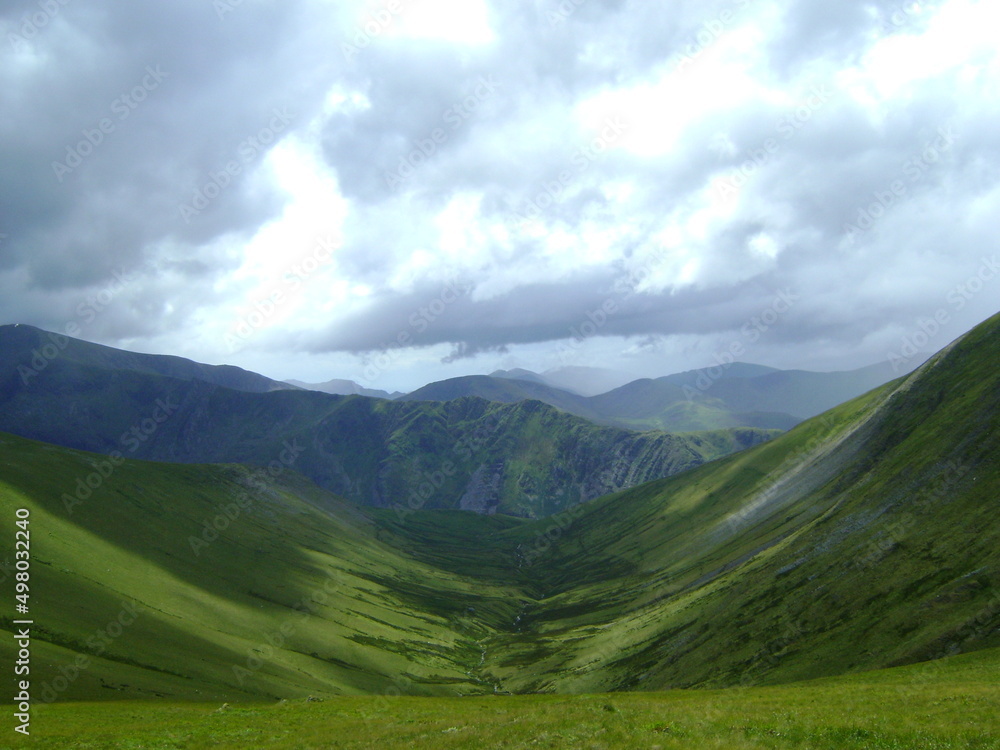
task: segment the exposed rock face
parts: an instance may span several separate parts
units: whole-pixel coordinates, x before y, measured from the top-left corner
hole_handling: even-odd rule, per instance
[[[472,473],[467,487],[459,502],[459,509],[472,511],[482,514],[491,515],[496,513],[501,501],[501,492],[504,474],[504,461],[499,461],[490,466],[482,465]]]
[[[147,370],[123,369],[87,350],[76,357],[64,352],[27,384],[17,370],[32,365],[31,339],[15,350],[0,350],[0,431],[97,453],[121,452],[126,458],[195,463],[242,463],[276,472],[297,471],[328,490],[363,505],[394,509],[464,509],[486,514],[503,513],[528,517],[549,516],[583,501],[681,471],[771,437],[774,433],[746,428],[680,435],[657,432],[634,432],[595,424],[540,402],[495,403],[471,396],[447,402],[392,401],[297,390],[251,393],[196,379],[166,376]],[[217,379],[231,372],[209,371]]]

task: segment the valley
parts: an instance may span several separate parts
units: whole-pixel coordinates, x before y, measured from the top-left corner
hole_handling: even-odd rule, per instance
[[[0,500],[5,514],[28,507],[36,533],[34,586],[40,591],[35,667],[39,686],[66,684],[58,701],[151,698],[166,700],[251,700],[398,693],[441,696],[542,693],[574,694],[773,685],[884,669],[1000,646],[1000,531],[994,521],[1000,407],[996,365],[1000,318],[995,316],[909,375],[833,409],[762,445],[536,520],[450,510],[366,508],[331,494],[294,470],[125,460],[83,498],[71,494],[81,477],[102,476],[102,456],[6,435],[0,439]],[[92,636],[126,605],[138,613],[121,637],[94,654]],[[58,681],[77,654],[90,660],[71,680]],[[8,637],[0,648],[6,660],[14,647]]]

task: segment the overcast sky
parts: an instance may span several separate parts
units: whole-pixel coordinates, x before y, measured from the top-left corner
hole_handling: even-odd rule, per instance
[[[817,370],[846,369],[905,354],[907,342],[931,352],[999,309],[1000,73],[996,40],[1000,9],[995,0],[837,0],[628,1],[624,0],[148,0],[6,0],[0,13],[0,322],[22,322],[61,332],[74,323],[86,339],[129,349],[235,364],[283,379],[353,378],[372,388],[411,389],[427,381],[507,367],[604,366],[648,376],[713,364],[733,351],[744,361]]]

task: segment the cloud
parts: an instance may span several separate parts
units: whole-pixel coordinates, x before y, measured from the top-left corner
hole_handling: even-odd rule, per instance
[[[346,367],[392,345],[455,367],[572,347],[580,357],[682,357],[726,342],[785,289],[800,299],[761,339],[758,354],[780,360],[878,359],[896,336],[935,308],[994,251],[990,220],[998,207],[998,59],[990,33],[998,19],[994,5],[977,1],[790,3],[756,0],[675,3],[669,14],[648,3],[538,0],[500,3],[418,0],[347,2],[155,2],[123,7],[105,0],[72,0],[48,16],[39,2],[10,2],[0,14],[0,157],[8,167],[0,181],[0,318],[59,329],[122,271],[132,279],[83,330],[94,341],[251,363],[298,355],[315,367]],[[259,300],[284,289],[295,264],[331,237],[338,247],[236,351],[223,343]],[[994,311],[986,292],[953,313],[955,335]]]

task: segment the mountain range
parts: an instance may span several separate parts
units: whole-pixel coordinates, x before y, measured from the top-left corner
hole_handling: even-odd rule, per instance
[[[815,416],[769,441],[697,467],[535,519],[441,510],[362,507],[327,491],[288,466],[181,465],[85,452],[0,434],[0,503],[7,518],[21,507],[30,511],[34,536],[37,638],[33,642],[38,684],[61,700],[121,697],[228,700],[400,692],[429,695],[626,691],[775,684],[929,661],[958,653],[1000,648],[1000,528],[994,511],[1000,478],[1000,316],[995,316],[938,353],[914,372]],[[21,388],[0,409],[50,424],[81,411],[99,422],[88,388],[123,398],[148,386],[149,373],[100,371],[56,359],[49,362],[50,390],[67,389],[82,401],[39,398],[35,413],[25,407]],[[253,395],[203,383],[196,395],[223,415],[250,408],[272,430],[293,414],[297,391]],[[305,393],[305,404],[358,403],[364,399]],[[430,419],[425,404],[397,403],[417,423]],[[536,402],[482,408],[547,410]],[[14,659],[14,638],[2,638],[0,655]],[[523,450],[538,452],[545,441],[536,432]],[[206,447],[228,433],[219,429],[201,442]],[[251,396],[283,405],[270,412]],[[169,384],[180,402],[182,379]],[[83,658],[70,680],[65,669]]]
[[[465,376],[429,384],[399,398],[410,401],[448,401],[463,397],[474,396],[497,402],[512,403],[524,400],[537,400],[596,423],[634,430],[658,430],[681,432],[742,427],[785,430],[834,406],[904,374],[885,362],[855,370],[839,372],[813,372],[798,370],[779,370],[763,366],[737,362],[731,364],[680,373],[655,379],[638,379],[604,393],[588,397],[552,386],[546,379],[524,370],[506,371],[488,376]]]
[[[135,458],[186,463],[237,462],[266,467],[294,456],[294,468],[322,487],[361,504],[407,511],[417,508],[451,508],[534,517],[548,515],[589,499],[681,471],[771,438],[777,432],[764,429],[725,429],[680,435],[664,432],[637,432],[597,425],[533,399],[505,403],[465,396],[443,403],[333,395],[300,389],[232,368],[214,368],[182,360],[117,351],[22,326],[0,327],[0,430],[67,447]]]

